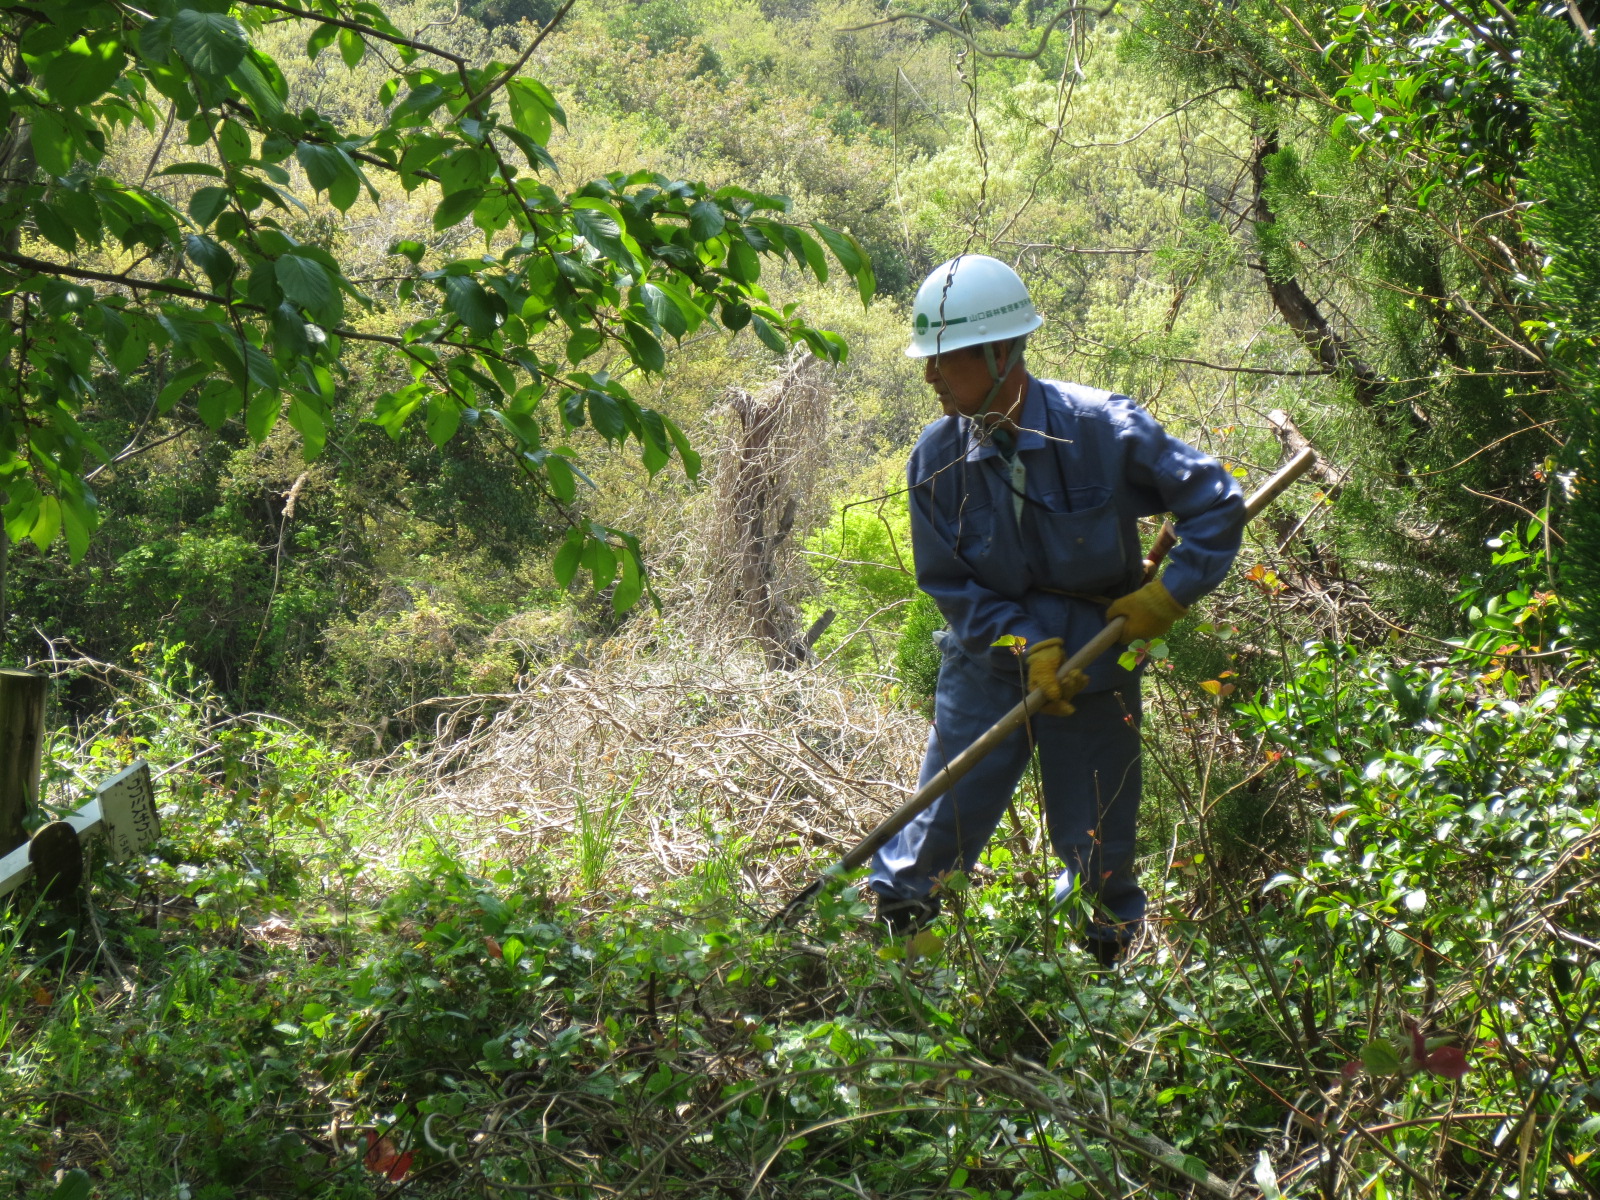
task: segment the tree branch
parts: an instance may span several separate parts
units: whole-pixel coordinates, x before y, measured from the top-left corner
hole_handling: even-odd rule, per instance
[[[463,57],[454,53],[415,39],[387,33],[357,22],[296,8],[270,0],[240,0],[245,5],[284,13],[290,16],[346,29],[367,37],[406,48],[418,50],[438,56],[459,66],[464,66],[467,60]]]
[[[1041,57],[1056,26],[1066,17],[1085,13],[1102,18],[1111,14],[1116,6],[1114,2],[1101,10],[1080,6],[1070,6],[1057,12],[1042,30],[1039,45],[1031,52],[1005,50],[989,51],[983,50],[967,32],[936,17],[917,13],[894,13],[881,20],[858,26],[841,28],[836,32],[859,32],[908,19],[919,20],[957,36],[978,56],[988,58],[1002,58],[1031,61]]]
[[[542,29],[518,59],[474,96],[467,101],[466,107],[475,107],[481,101],[490,96],[514,77],[526,63],[539,46],[573,6],[576,0],[567,0]]]

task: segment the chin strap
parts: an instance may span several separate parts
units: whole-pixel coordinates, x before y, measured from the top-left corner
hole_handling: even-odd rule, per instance
[[[994,343],[983,343],[982,349],[992,381],[992,385],[982,404],[972,415],[973,421],[978,421],[990,411],[1011,371],[1021,362],[1025,348],[1026,337],[1012,338],[1011,348],[1003,370],[998,364],[994,349]],[[995,425],[984,430],[1008,459],[1014,454],[1015,441],[1010,431]]]

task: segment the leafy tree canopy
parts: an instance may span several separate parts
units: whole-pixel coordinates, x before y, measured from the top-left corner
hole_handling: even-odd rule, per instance
[[[442,446],[467,422],[493,431],[530,481],[566,513],[584,477],[561,436],[584,423],[617,447],[631,443],[652,475],[676,458],[691,477],[700,461],[673,421],[633,400],[616,366],[659,374],[666,346],[710,322],[735,331],[748,326],[775,352],[800,343],[828,361],[844,358],[844,340],[772,301],[760,281],[766,259],[827,279],[830,254],[868,301],[876,285],[868,258],[848,232],[791,221],[786,197],[616,171],[562,195],[547,142],[566,116],[554,95],[524,70],[543,33],[513,62],[481,62],[400,31],[375,3],[164,0],[144,8],[101,0],[66,0],[49,11],[0,2],[0,33],[17,51],[4,104],[6,187],[0,202],[1,354],[14,371],[0,393],[0,473],[6,534],[45,547],[63,536],[75,558],[83,555],[98,521],[88,474],[109,457],[79,423],[105,376],[152,372],[159,411],[190,403],[212,429],[239,418],[257,442],[286,418],[311,458],[322,452],[345,377],[358,364],[387,381],[368,416],[398,438],[412,425]],[[374,180],[432,197],[435,232],[468,222],[483,234],[483,252],[447,260],[419,240],[397,240],[391,249],[401,281],[392,304],[364,289],[334,254],[291,233],[310,193],[342,212],[383,204]],[[293,95],[283,70],[253,40],[266,22],[302,25],[308,57],[335,51],[352,67],[371,54],[393,69],[380,88],[377,127],[358,131]],[[647,590],[638,541],[626,532],[574,516],[554,566],[563,584],[585,566],[621,611]],[[111,140],[137,123],[193,150],[153,174],[195,184],[185,209],[107,163]],[[582,366],[604,349],[609,370]]]

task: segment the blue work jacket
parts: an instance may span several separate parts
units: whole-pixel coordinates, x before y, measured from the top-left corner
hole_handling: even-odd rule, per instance
[[[996,446],[967,418],[947,416],[924,428],[908,463],[912,544],[917,581],[946,616],[955,648],[1010,682],[1021,677],[1014,651],[993,644],[1005,635],[1020,635],[1031,645],[1059,635],[1069,654],[1104,628],[1105,603],[1088,597],[1116,598],[1141,586],[1143,553],[1136,518],[1171,512],[1179,542],[1168,558],[1163,581],[1176,601],[1187,606],[1220,583],[1238,552],[1245,506],[1238,481],[1213,458],[1167,434],[1157,421],[1127,397],[1084,386],[1030,378],[1014,441],[1026,474],[1021,515],[1016,514],[1011,470]],[[1128,685],[1132,677],[1108,652],[1089,668],[1090,692]]]

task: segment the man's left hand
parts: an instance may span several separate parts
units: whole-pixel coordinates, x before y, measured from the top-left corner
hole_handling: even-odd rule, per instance
[[[1188,612],[1188,608],[1178,603],[1160,580],[1154,580],[1137,590],[1114,601],[1107,610],[1107,621],[1122,616],[1126,621],[1117,639],[1122,643],[1163,637],[1177,619]]]

